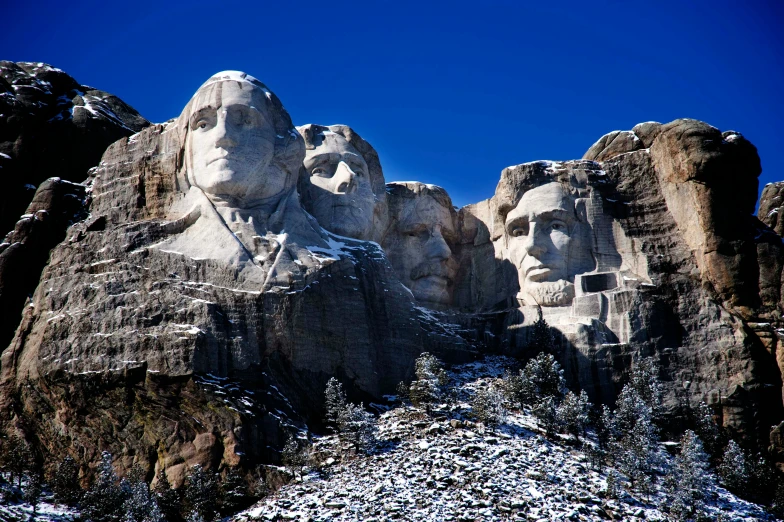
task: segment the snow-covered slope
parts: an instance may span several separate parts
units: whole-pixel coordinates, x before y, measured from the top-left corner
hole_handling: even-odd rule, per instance
[[[449,374],[458,396],[458,402],[449,408],[445,405],[429,416],[411,407],[398,407],[382,414],[378,421],[380,446],[372,455],[350,459],[327,466],[320,475],[314,472],[289,484],[273,495],[235,517],[237,521],[262,520],[430,520],[434,521],[501,520],[668,520],[665,494],[660,490],[649,498],[633,498],[627,494],[619,499],[605,499],[606,473],[593,470],[585,453],[570,443],[568,437],[552,442],[540,434],[535,419],[523,413],[510,413],[502,425],[492,432],[470,421],[470,396],[489,379],[501,376],[506,360],[493,358],[456,368]],[[711,500],[707,508],[710,519],[741,520],[768,520],[769,516],[762,508],[739,499],[721,488],[715,488],[707,494]],[[337,447],[335,436],[316,440],[316,446],[325,449]]]

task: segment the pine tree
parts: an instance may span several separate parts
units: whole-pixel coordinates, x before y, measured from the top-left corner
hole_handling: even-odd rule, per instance
[[[204,470],[201,465],[196,464],[189,471],[186,477],[185,488],[185,502],[190,514],[188,517],[189,521],[194,517],[201,517],[203,520],[210,521],[214,518],[218,508],[218,482],[214,474]]]
[[[606,481],[606,498],[616,499],[620,497],[622,491],[621,484],[621,478],[615,470],[611,469],[607,472]]]
[[[74,459],[68,456],[61,461],[56,470],[49,478],[49,483],[55,496],[57,502],[70,506],[76,506],[82,498],[83,492],[79,484],[79,468]]]
[[[524,403],[534,405],[539,401],[549,397],[553,398],[556,403],[560,403],[566,389],[562,369],[552,354],[541,353],[528,362],[522,372],[521,398]]]
[[[221,484],[222,511],[227,514],[232,514],[242,507],[246,503],[248,495],[247,486],[245,481],[237,468],[229,468]]]
[[[704,402],[700,402],[696,409],[693,412],[695,432],[703,443],[704,450],[712,457],[717,457],[722,447],[722,435],[720,430],[713,417],[713,413],[709,406]]]
[[[730,491],[739,495],[746,495],[745,490],[749,480],[749,471],[745,456],[742,450],[734,440],[730,440],[726,448],[721,461],[718,467],[717,471],[721,484]]]
[[[538,309],[538,318],[530,328],[530,339],[527,345],[528,353],[534,356],[544,353],[553,353],[555,349],[555,340],[552,329],[544,319],[541,306]]]
[[[81,503],[83,519],[93,522],[121,522],[124,499],[123,493],[118,483],[118,478],[112,465],[112,455],[108,452],[104,451],[101,456],[101,461],[97,470],[97,475],[93,484],[84,495]]]
[[[488,386],[478,389],[471,403],[473,416],[487,427],[493,427],[504,422],[507,414],[503,404],[503,395],[499,389],[493,384],[486,385]]]
[[[578,443],[581,435],[584,435],[586,427],[589,421],[589,413],[591,405],[586,392],[582,390],[579,396],[570,391],[567,394],[561,404],[557,408],[556,413],[558,425],[567,432],[573,435]]]
[[[439,360],[430,353],[424,352],[417,359],[415,363],[415,372],[416,378],[411,384],[409,390],[409,397],[413,405],[419,408],[424,407],[429,414],[433,406],[441,402],[444,398],[444,387],[447,381],[447,376]]]
[[[658,378],[658,366],[653,358],[647,358],[638,362],[632,370],[628,386],[635,390],[644,403],[650,408],[653,422],[657,423],[661,420],[662,414],[662,389],[661,384]]]
[[[652,490],[654,477],[653,472],[660,464],[661,458],[658,446],[658,438],[657,431],[653,423],[651,408],[643,400],[633,386],[627,384],[620,394],[617,403],[617,408],[611,422],[610,432],[611,434],[610,455],[616,466],[629,479],[631,488],[647,494]]]
[[[157,480],[154,490],[155,499],[165,520],[169,522],[175,522],[181,519],[182,504],[179,491],[172,488],[164,469],[162,468],[158,471]]]
[[[337,433],[339,419],[342,411],[346,408],[347,400],[342,384],[336,378],[332,377],[327,383],[325,394],[325,419],[327,426]]]
[[[521,369],[516,375],[507,370],[506,370],[501,382],[501,389],[504,395],[505,400],[511,404],[513,408],[522,408],[524,403],[523,399],[524,383],[523,372]]]
[[[374,419],[372,415],[364,410],[364,405],[357,405],[349,403],[343,411],[339,420],[339,435],[341,440],[354,448],[355,452],[368,454],[375,445],[376,441],[376,427]]]
[[[291,468],[302,478],[303,470],[306,464],[306,449],[294,436],[289,436],[285,445],[281,453],[281,460],[284,465]],[[339,421],[343,418],[340,416]]]
[[[558,430],[557,403],[554,397],[550,396],[546,396],[536,403],[532,410],[533,415],[535,416],[540,427],[545,429],[546,436],[551,438],[554,437]]]
[[[10,482],[13,482],[15,477],[17,481],[17,487],[21,487],[22,479],[26,472],[34,468],[34,459],[25,440],[15,436],[11,436],[5,441],[4,448],[5,446],[3,467],[10,473]]]
[[[35,516],[42,492],[42,487],[43,483],[41,475],[38,473],[34,472],[29,475],[26,487],[24,493],[24,499],[32,508],[32,514],[31,519],[35,520]]]
[[[687,430],[682,437],[680,451],[665,482],[670,500],[670,510],[680,519],[698,518],[703,514],[705,493],[713,483],[712,475],[709,470],[709,460],[698,437],[692,430]]]
[[[125,494],[125,499],[123,504],[124,518],[124,522],[164,522],[164,517],[158,505],[156,497],[151,491],[145,479],[145,473],[143,469],[137,465],[132,468],[125,480],[123,480],[121,486]]]

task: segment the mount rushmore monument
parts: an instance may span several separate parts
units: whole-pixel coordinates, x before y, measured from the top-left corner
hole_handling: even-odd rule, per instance
[[[778,425],[784,418],[782,407],[781,297],[782,241],[775,222],[764,223],[754,216],[761,165],[755,149],[739,132],[723,132],[696,120],[644,124],[603,136],[580,160],[531,162],[503,169],[493,198],[457,209],[443,188],[416,182],[386,183],[377,152],[351,126],[311,124],[295,127],[279,98],[257,78],[228,70],[206,80],[176,119],[146,127],[111,144],[86,180],[70,193],[80,204],[49,256],[0,362],[0,423],[5,433],[19,433],[48,456],[73,456],[83,463],[97,461],[101,450],[112,450],[122,468],[164,469],[176,485],[192,464],[238,466],[277,461],[287,434],[321,425],[324,385],[333,375],[343,383],[352,399],[376,403],[413,375],[414,359],[427,350],[450,364],[497,352],[525,359],[533,325],[541,315],[555,331],[556,352],[570,387],[585,389],[593,402],[612,404],[633,367],[647,357],[656,360],[664,386],[667,417],[674,433],[693,406],[704,400],[724,426],[757,446],[781,445]],[[37,196],[0,249],[0,275],[10,245],[37,242],[34,233],[62,198]],[[761,203],[775,217],[776,202]]]

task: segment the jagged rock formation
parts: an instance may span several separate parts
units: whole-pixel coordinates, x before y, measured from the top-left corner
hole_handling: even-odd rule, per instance
[[[35,214],[51,205],[70,207],[74,201],[55,202],[65,185],[38,186],[45,180],[54,177],[77,183],[85,181],[89,168],[96,166],[108,146],[119,138],[130,135],[150,124],[134,110],[114,95],[80,84],[65,72],[42,63],[0,61],[0,167],[5,183],[0,199],[0,233],[13,230],[0,247],[0,273],[14,275],[0,277],[0,345],[5,346],[11,340],[26,298],[33,293],[50,249],[65,237],[65,230],[71,219],[52,216],[51,212],[43,234],[39,224],[29,236],[30,223],[16,223],[21,214]],[[82,200],[84,195],[72,194]],[[41,194],[34,197],[37,187]]]
[[[591,147],[586,157],[605,161],[535,162],[505,169],[492,199],[460,209],[462,281],[456,291],[456,304],[463,309],[506,309],[488,316],[484,327],[500,339],[497,348],[519,355],[527,342],[527,326],[537,319],[536,309],[523,299],[521,307],[509,302],[511,288],[525,290],[523,265],[517,265],[515,252],[525,250],[555,274],[558,261],[574,264],[578,258],[593,257],[593,265],[582,274],[549,283],[555,292],[575,292],[549,302],[543,297],[545,318],[563,333],[562,361],[572,382],[590,391],[592,399],[611,403],[629,366],[643,357],[655,356],[662,368],[672,420],[683,419],[686,407],[706,400],[729,427],[766,444],[768,429],[781,419],[781,377],[774,362],[779,353],[771,325],[779,322],[781,240],[752,215],[760,166],[756,150],[739,133],[721,131],[695,120],[680,120],[664,125],[647,122],[626,133],[610,133]],[[575,195],[559,209],[573,208],[575,226],[590,228],[588,248],[576,253],[571,246],[554,258],[547,258],[559,244],[551,237],[546,245],[531,237],[527,246],[517,242],[519,218],[540,212],[526,202],[525,193],[556,184]],[[574,243],[577,230],[569,228]],[[548,199],[544,192],[536,201]]]
[[[151,471],[164,468],[176,485],[189,465],[246,466],[278,460],[278,449],[288,433],[320,424],[322,393],[328,377],[338,376],[355,400],[375,401],[412,375],[414,357],[427,350],[449,361],[462,361],[480,352],[500,352],[524,358],[531,328],[541,304],[545,318],[559,333],[558,354],[571,384],[588,390],[594,402],[613,402],[631,367],[644,357],[654,357],[660,368],[673,432],[681,428],[690,406],[706,400],[727,427],[757,444],[766,445],[770,426],[782,421],[781,351],[776,330],[781,316],[782,238],[753,215],[760,164],[755,148],[738,133],[722,132],[699,121],[680,120],[664,125],[650,122],[603,137],[578,161],[528,163],[503,170],[493,198],[455,211],[444,189],[418,183],[388,184],[386,189],[371,146],[347,128],[306,126],[297,132],[279,99],[261,82],[243,73],[228,71],[212,77],[200,88],[177,119],[149,127],[110,146],[82,189],[52,182],[51,188],[69,189],[89,207],[89,218],[72,225],[51,256],[11,345],[1,354],[0,400],[3,429],[21,433],[46,455],[72,454],[84,462],[96,461],[99,450],[111,449],[124,469],[137,462]],[[62,223],[79,219],[80,204],[61,209],[41,191],[42,205]],[[41,227],[34,216],[22,221],[15,234],[33,237]],[[338,213],[346,198],[364,209],[361,213]],[[363,174],[371,178],[361,193],[349,191]],[[307,201],[319,188],[331,194],[321,202]],[[357,227],[339,228],[361,214]]]

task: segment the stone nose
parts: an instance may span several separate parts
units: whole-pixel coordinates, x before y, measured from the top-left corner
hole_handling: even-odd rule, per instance
[[[536,223],[529,223],[529,230],[527,235],[524,240],[524,247],[526,254],[536,258],[540,257],[546,250],[546,247],[544,243],[544,238],[542,232]]]
[[[337,166],[333,181],[334,192],[340,194],[346,194],[355,192],[357,189],[356,174],[345,162],[341,161]]]
[[[219,111],[217,117],[216,125],[213,131],[215,138],[215,146],[221,148],[229,148],[234,147],[238,144],[230,125],[227,120],[227,113]]]
[[[434,259],[445,260],[450,258],[452,253],[446,241],[441,233],[441,230],[439,226],[435,226],[428,240],[425,245],[425,254],[430,259]]]

